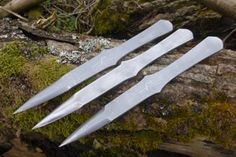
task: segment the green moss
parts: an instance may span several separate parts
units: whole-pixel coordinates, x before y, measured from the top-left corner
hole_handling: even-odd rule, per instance
[[[128,23],[129,17],[129,13],[127,10],[123,10],[123,7],[121,6],[116,8],[116,10],[112,10],[111,8],[112,2],[111,0],[105,0],[99,4],[98,5],[98,6],[92,16],[93,16],[94,28],[94,34],[98,35],[102,35],[121,31],[125,29]],[[123,4],[122,2],[120,5]]]
[[[27,14],[28,18],[28,19],[35,20],[42,18],[42,14],[40,8],[36,7],[37,8],[33,8],[29,10]]]
[[[146,118],[147,125],[146,129],[155,131],[159,133],[160,136],[163,131],[164,133],[165,128],[166,130],[167,124],[167,123],[164,119],[160,118],[159,119],[154,117],[153,115],[145,115],[145,120]]]
[[[20,56],[20,52],[21,53],[19,49],[19,45],[17,43],[13,42],[13,43],[8,44],[1,49],[0,52],[0,78],[1,82],[4,81],[5,81],[5,79],[13,76],[17,76],[22,70],[24,68],[22,68],[24,64],[24,58]]]
[[[216,142],[223,145],[227,148],[233,147],[232,146],[236,143],[234,139],[236,138],[236,121],[235,123],[236,117],[236,109],[234,105],[233,104],[225,103],[212,103],[208,109],[203,111],[203,114],[196,118],[197,123],[198,121],[198,125],[196,125],[198,131],[203,134],[207,136]]]
[[[159,134],[154,131],[147,130],[143,130],[141,131],[134,131],[130,132],[124,131],[114,132],[116,131],[110,132],[110,133],[103,136],[99,135],[96,136],[96,139],[102,143],[103,145],[109,144],[109,147],[119,147],[123,149],[124,150],[137,150],[140,152],[148,152],[146,151],[157,149],[160,143],[160,138]]]
[[[71,114],[63,119],[49,125],[40,129],[35,130],[35,131],[43,134],[48,136],[50,139],[55,140],[67,137],[74,131],[74,129],[84,122],[87,118],[88,120],[89,115],[85,114],[80,115],[78,114]],[[49,114],[49,112],[40,110],[36,110],[38,111],[28,111],[24,113],[19,114],[13,117],[12,118],[13,123],[19,127],[24,131],[31,131],[32,127],[38,123],[40,121],[47,115]]]
[[[236,116],[236,110],[233,104],[225,102],[209,102],[202,110],[203,111],[195,112],[193,110],[193,106],[189,105],[178,107],[173,105],[173,113],[169,116],[165,117],[167,122],[167,126],[163,134],[165,138],[182,142],[188,142],[196,136],[199,135],[207,137],[217,143],[222,145],[227,148],[230,148],[236,142],[233,142],[236,136],[236,126],[235,122]]]
[[[48,50],[46,46],[40,46],[34,43],[26,42],[17,42],[17,43],[19,46],[21,52],[21,56],[22,55],[26,58],[32,60],[37,60],[43,57],[43,55],[48,54]]]
[[[12,42],[6,43],[4,44],[0,51],[0,88],[1,92],[0,96],[1,102],[1,107],[6,106],[11,106],[22,104],[25,100],[27,93],[24,92],[21,88],[21,81],[25,82],[24,81],[24,74],[29,72],[25,71],[26,65],[30,62],[29,59],[34,59],[42,57],[47,51],[46,49],[35,44],[29,42],[15,41],[16,42]]]
[[[29,62],[28,65],[27,63],[24,69],[25,70],[24,72],[29,79],[31,83],[33,89],[38,91],[44,88],[52,83],[58,79],[63,75],[69,71],[72,70],[73,66],[61,65],[57,63],[55,58],[50,58],[49,56],[49,59],[45,59],[38,61],[34,61],[33,63]]]
[[[127,119],[125,122],[121,121],[115,121],[107,126],[107,130],[110,131],[114,130],[118,131],[121,130],[132,131],[136,131],[137,129],[137,125],[135,124],[135,120],[133,118],[135,117],[129,116],[125,119]]]
[[[48,51],[44,48],[42,48],[34,44],[30,43],[15,41],[17,42],[11,42],[6,44],[0,51],[0,81],[3,81],[8,78],[11,77],[19,75],[23,71],[25,63],[27,62],[26,56],[29,58],[36,58],[46,53]]]

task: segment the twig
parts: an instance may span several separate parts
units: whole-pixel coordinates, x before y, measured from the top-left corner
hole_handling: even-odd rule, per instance
[[[223,40],[224,44],[236,31],[236,28],[234,28]]]
[[[93,24],[88,31],[84,33],[84,34],[88,35],[92,32],[94,28],[94,24]]]
[[[13,15],[24,21],[28,22],[28,19],[23,17],[23,16],[20,15],[12,11],[1,6],[0,5],[0,9],[4,10],[4,11],[8,12],[8,13]]]
[[[71,34],[62,34],[52,33],[39,29],[33,27],[27,23],[25,22],[19,21],[17,24],[17,25],[20,29],[25,31],[35,36],[45,39],[54,40],[62,42],[65,42],[73,44],[78,44],[78,39],[72,39]]]

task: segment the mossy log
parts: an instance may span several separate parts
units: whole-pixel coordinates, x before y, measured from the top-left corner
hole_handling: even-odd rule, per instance
[[[76,143],[74,148],[86,145],[90,145],[92,151],[112,150],[118,147],[124,152],[134,150],[142,154],[158,149],[162,142],[183,142],[188,143],[196,136],[200,135],[205,137],[209,141],[217,143],[221,151],[223,148],[233,150],[229,153],[235,152],[235,142],[234,140],[236,112],[235,107],[235,80],[236,76],[235,59],[236,61],[235,51],[227,50],[222,50],[220,53],[202,62],[178,77],[168,84],[161,93],[156,95],[144,102],[124,116],[97,132]],[[44,88],[68,71],[75,67],[67,65],[58,65],[54,57],[44,56],[47,52],[33,44],[25,43],[9,43],[1,52],[1,61],[5,60],[0,67],[3,71],[1,74],[1,107],[4,121],[3,126],[11,124],[12,129],[22,130],[22,133],[31,132],[31,128],[41,119],[59,104],[63,102],[74,93],[74,91],[48,102],[44,106],[19,115],[12,116],[12,112],[25,101],[41,89]],[[80,111],[42,129],[36,131],[47,137],[52,141],[57,142],[63,137],[64,138],[108,102],[113,99],[133,85],[145,75],[155,72],[164,67],[192,47],[196,43],[192,43],[186,47],[182,47],[171,54],[165,56],[144,70],[135,78],[122,84],[99,99],[91,103]],[[94,149],[91,144],[95,139],[100,143],[101,149]],[[37,145],[37,147],[44,148],[43,144]],[[91,52],[94,56],[100,52]],[[28,137],[24,138],[33,140],[32,136]],[[160,146],[161,149],[167,150],[167,148]],[[189,151],[181,152],[188,155]],[[127,57],[126,59],[133,57],[134,54]],[[169,152],[174,150],[171,146]],[[31,54],[26,55],[27,52],[31,52]],[[87,152],[86,149],[80,152]],[[83,86],[92,81],[88,81]],[[80,86],[75,90],[80,90]]]

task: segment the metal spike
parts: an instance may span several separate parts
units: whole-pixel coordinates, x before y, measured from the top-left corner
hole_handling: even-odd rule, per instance
[[[106,105],[105,107],[87,122],[78,129],[59,146],[63,146],[72,142],[95,131],[114,120],[131,109],[144,100],[153,95],[160,92],[164,86],[174,78],[191,67],[208,57],[219,51],[223,48],[223,41],[216,37],[208,37],[195,47],[187,53],[165,68],[158,72],[147,76],[137,84]]]
[[[108,50],[104,50],[97,56],[93,58],[84,64],[78,67],[66,74],[61,78],[50,86],[40,92],[29,100],[22,106],[13,113],[15,114],[27,110],[51,99],[66,92],[75,86],[79,84],[87,79],[104,70],[117,64],[120,59],[129,53],[133,51],[147,43],[155,39],[168,33],[173,30],[173,26],[170,21],[165,20],[161,20],[156,23],[147,29],[117,47]]]
[[[124,81],[129,79],[137,75],[137,73],[149,64],[156,60],[158,58],[176,48],[193,39],[193,35],[191,31],[186,29],[180,29],[175,32],[162,41],[151,48],[145,52],[132,59],[122,62],[121,65],[116,68],[85,87],[75,94],[69,99],[46,117],[35,126],[34,129],[44,126],[53,122],[75,111],[103,94]]]
[[[76,141],[77,139],[85,136],[93,132],[107,124],[111,122],[107,117],[107,113],[105,110],[102,110],[96,114],[93,119],[92,119],[87,123],[85,123],[82,127],[78,129],[72,134],[64,141],[62,143],[60,146],[61,147],[72,142],[72,141]],[[106,116],[104,116],[105,114]]]

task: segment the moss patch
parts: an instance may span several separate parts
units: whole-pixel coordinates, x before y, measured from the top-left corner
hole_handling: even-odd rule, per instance
[[[33,88],[33,89],[37,90],[37,91],[42,89],[49,85],[58,79],[63,75],[69,71],[72,70],[73,66],[69,66],[61,65],[57,63],[55,58],[53,58],[49,57],[49,59],[45,59],[31,63],[32,62],[27,63],[25,66],[24,72],[29,79]]]
[[[15,41],[17,42],[12,42],[5,45],[0,51],[0,82],[2,82],[6,81],[7,78],[14,77],[19,75],[23,72],[25,64],[26,63],[28,62],[28,59],[35,59],[41,56],[47,52],[46,48],[42,48],[38,46],[35,45],[37,44],[23,42]]]
[[[209,137],[216,142],[225,146],[223,147],[230,148],[236,144],[236,140],[235,142],[236,136],[236,109],[234,105],[233,104],[225,103],[213,103],[208,109],[203,111],[203,114],[199,116],[196,120],[198,123],[197,128],[199,132]]]
[[[163,134],[165,138],[182,142],[188,142],[194,137],[198,135],[204,136],[217,143],[222,145],[226,148],[229,148],[236,144],[234,140],[235,140],[236,136],[236,122],[235,124],[236,116],[236,110],[234,105],[230,103],[226,102],[208,102],[205,107],[199,112],[194,112],[193,106],[187,106],[179,108],[174,106],[173,112],[174,113],[167,117],[166,116],[167,126]]]
[[[77,127],[89,117],[87,114],[80,115],[76,114],[72,114],[55,123],[53,123],[47,126],[40,129],[35,130],[35,132],[38,132],[48,136],[51,140],[56,140],[64,138],[69,136],[76,127]],[[19,127],[23,130],[26,131],[31,131],[32,127],[35,125],[47,115],[50,113],[47,111],[37,110],[37,112],[35,111],[29,111],[26,113],[22,113],[13,117],[12,116],[12,121]]]
[[[124,10],[122,6],[124,1],[120,2],[116,5],[115,9],[112,5],[113,1],[111,0],[104,0],[97,5],[96,11],[94,11],[92,17],[93,17],[94,27],[94,31],[93,33],[97,35],[105,35],[121,31],[122,30],[127,26],[129,19],[129,12],[128,10]]]
[[[22,71],[24,63],[24,58],[20,56],[19,44],[18,46],[16,43],[12,43],[12,44],[7,45],[2,49],[0,51],[0,78],[1,82],[10,77],[15,76],[16,76]]]
[[[140,152],[148,152],[146,151],[157,149],[160,143],[160,138],[159,134],[154,131],[144,130],[140,131],[128,132],[119,132],[119,134],[114,132],[114,134],[104,136],[101,137],[103,138],[99,138],[97,139],[104,142],[102,143],[106,143],[112,145],[114,146],[112,147],[120,147],[124,149],[133,150],[131,149],[137,150]]]
[[[16,104],[21,103],[24,99],[25,95],[25,91],[19,88],[24,88],[24,82],[25,78],[24,75],[29,72],[24,70],[26,69],[25,65],[31,61],[29,60],[35,60],[41,57],[47,52],[46,48],[41,47],[36,45],[36,44],[17,41],[13,42],[7,43],[1,48],[0,53],[0,86],[1,94],[0,92],[1,103],[1,107],[3,106],[10,105],[12,106]]]
[[[35,7],[35,8],[30,9],[27,14],[28,18],[28,19],[32,20],[36,20],[42,18],[42,12],[39,7]]]

